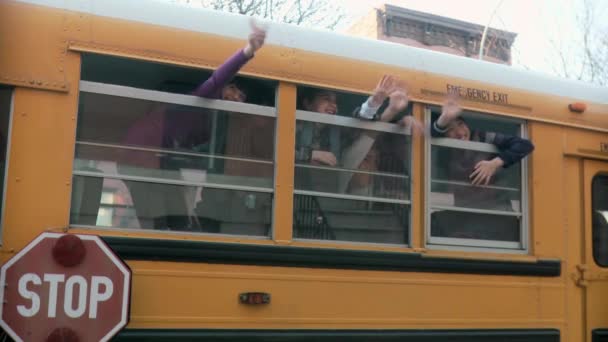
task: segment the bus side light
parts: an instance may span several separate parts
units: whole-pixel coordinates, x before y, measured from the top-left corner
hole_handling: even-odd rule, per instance
[[[586,104],[581,102],[578,102],[570,104],[569,103],[568,107],[571,112],[582,113],[586,110]]]
[[[261,292],[247,292],[245,293],[241,293],[239,296],[239,300],[241,304],[256,305],[265,304],[269,304],[270,302],[270,298],[271,298],[270,294]]]

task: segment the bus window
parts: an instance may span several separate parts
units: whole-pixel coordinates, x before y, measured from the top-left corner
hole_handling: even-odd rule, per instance
[[[366,96],[340,93],[332,90],[315,89],[298,87],[298,109],[297,114],[295,187],[294,198],[294,238],[301,239],[330,240],[371,243],[404,244],[409,243],[410,201],[410,135],[396,124],[379,122],[371,123],[352,117],[353,111],[366,100]]]
[[[169,80],[159,81],[161,91],[88,81],[81,81],[71,212],[71,225],[153,229],[258,236],[269,236],[271,227],[274,169],[274,146],[275,126],[274,89],[266,82],[254,80],[239,80],[240,84],[249,86],[248,101],[256,101],[261,105],[217,100],[205,100],[192,96],[180,94],[184,84],[174,72]],[[138,77],[137,69],[133,69],[133,78]],[[128,78],[122,73],[119,83]]]
[[[596,175],[592,182],[592,225],[593,247],[593,255],[596,263],[603,267],[608,267],[608,175]]]
[[[493,144],[482,142],[477,137],[497,134],[521,136],[524,131],[522,122],[500,119],[494,119],[474,113],[463,113],[463,118],[470,131],[471,139],[466,141],[447,138],[437,138],[429,139],[430,165],[430,176],[427,181],[427,199],[429,216],[427,220],[429,226],[427,234],[429,245],[442,245],[518,249],[523,249],[525,208],[524,204],[525,192],[525,161],[507,168],[500,168],[488,185],[473,185],[470,178],[476,164],[483,160],[489,160],[495,157],[498,150]],[[431,122],[440,114],[433,109],[429,116]]]
[[[4,199],[4,192],[5,174],[7,162],[7,148],[9,133],[9,126],[11,111],[12,89],[7,87],[0,86],[0,195]],[[0,223],[2,218],[4,200],[0,201]]]

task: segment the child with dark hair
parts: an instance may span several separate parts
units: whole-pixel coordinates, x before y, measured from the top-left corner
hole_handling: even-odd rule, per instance
[[[176,106],[163,105],[147,114],[130,127],[124,142],[130,145],[163,148],[174,148],[178,147],[189,148],[205,143],[209,138],[210,125],[204,120],[208,119],[198,111],[186,111],[181,107],[174,110],[180,113],[174,113],[170,110]],[[229,101],[242,102],[246,100],[247,95],[232,79],[243,66],[254,57],[255,52],[263,46],[266,32],[258,27],[252,21],[252,32],[245,47],[239,50],[222,64],[212,75],[195,89],[190,94],[211,99],[220,99]],[[142,167],[158,168],[160,161],[152,154],[146,152],[142,153],[132,152],[129,157],[129,162]]]

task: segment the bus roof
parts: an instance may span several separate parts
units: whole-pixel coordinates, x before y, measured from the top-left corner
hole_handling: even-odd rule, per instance
[[[608,103],[608,88],[586,83],[519,69],[504,65],[382,41],[350,36],[328,31],[301,28],[294,25],[278,23],[270,23],[267,43],[271,44],[357,60],[373,62],[408,69],[475,81],[529,91],[566,97],[604,104]],[[98,16],[109,17],[234,38],[245,39],[250,31],[248,19],[241,15],[190,7],[159,0],[150,0],[143,3],[138,0],[85,0],[75,1],[53,0],[16,0],[22,2],[86,13]]]

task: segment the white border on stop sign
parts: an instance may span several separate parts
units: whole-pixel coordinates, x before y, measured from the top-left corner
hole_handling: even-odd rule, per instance
[[[112,337],[127,323],[128,317],[128,303],[130,292],[130,283],[131,273],[124,262],[116,256],[112,250],[103,242],[99,236],[82,234],[74,234],[83,240],[94,241],[99,248],[103,251],[120,270],[124,274],[125,278],[123,292],[123,304],[121,321],[107,334],[99,342],[107,341]],[[6,270],[21,258],[41,241],[46,238],[51,238],[56,239],[68,234],[44,232],[33,240],[1,267],[0,280],[0,285],[6,284]],[[15,332],[5,323],[3,318],[4,298],[4,290],[5,286],[0,286],[0,326],[14,338],[18,342],[23,342]]]

